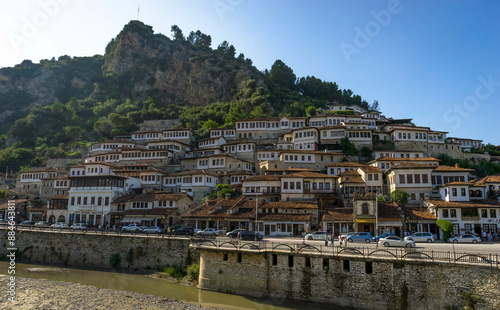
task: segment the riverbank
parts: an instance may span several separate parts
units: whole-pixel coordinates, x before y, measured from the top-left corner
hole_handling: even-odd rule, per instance
[[[112,309],[135,310],[142,309],[146,310],[167,309],[181,309],[190,310],[213,309],[203,307],[186,302],[178,301],[174,299],[132,292],[103,289],[91,286],[74,283],[45,280],[43,279],[21,278],[16,278],[16,297],[14,302],[9,301],[6,293],[0,294],[0,301],[1,309],[11,310],[64,309]],[[0,287],[6,288],[8,283],[8,277],[0,274]]]

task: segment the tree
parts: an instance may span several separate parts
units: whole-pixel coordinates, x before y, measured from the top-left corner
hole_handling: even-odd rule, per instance
[[[182,31],[177,25],[173,25],[171,28],[172,36],[175,41],[179,41],[181,42],[185,41],[185,39]]]
[[[230,194],[232,198],[235,194],[234,190],[227,184],[217,184],[216,187],[216,192],[210,195],[210,198],[221,197],[221,198],[225,198],[227,193],[228,194]]]
[[[72,117],[74,118],[76,117],[78,112],[83,108],[79,101],[74,97],[72,97],[68,103],[66,105],[67,110],[71,112],[72,113]]]
[[[187,39],[187,41],[193,45],[193,46],[203,48],[210,48],[211,42],[211,36],[209,35],[203,34],[199,29],[195,32],[191,31]]]
[[[81,136],[83,132],[83,129],[77,126],[67,126],[63,128],[63,129],[66,135],[72,139],[73,139],[73,146],[76,146],[76,142]]]
[[[441,228],[443,231],[443,240],[446,241],[451,237],[453,231],[453,227],[452,223],[446,220],[440,219],[436,221],[437,226]]]
[[[391,193],[391,198],[399,207],[403,207],[408,203],[409,199],[409,195],[405,192],[401,190],[396,190]]]
[[[341,148],[343,153],[348,155],[353,156],[356,154],[356,149],[354,143],[351,143],[348,137],[343,137],[340,141],[339,145],[340,145]]]
[[[367,146],[363,146],[360,150],[360,154],[364,157],[371,157],[372,153],[372,150]]]
[[[289,67],[282,61],[278,59],[272,66],[269,75],[269,80],[273,83],[277,85],[286,87],[292,90],[295,88],[296,75],[292,72],[294,71]]]
[[[317,109],[313,106],[311,106],[307,108],[306,111],[307,116],[315,116],[317,113]]]
[[[377,100],[374,100],[373,104],[369,106],[369,109],[375,111],[379,111],[379,104]]]

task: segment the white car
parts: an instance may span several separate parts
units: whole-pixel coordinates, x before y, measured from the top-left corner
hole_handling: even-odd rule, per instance
[[[405,240],[417,242],[426,242],[430,243],[434,241],[434,238],[432,233],[428,232],[418,232],[404,238]]]
[[[213,228],[207,228],[205,229],[197,232],[196,235],[205,236],[214,236],[221,235],[221,232]]]
[[[325,238],[326,232],[324,231],[316,231],[316,232],[308,234],[305,237],[305,239],[310,240],[324,240]]]
[[[68,228],[69,226],[65,223],[57,222],[59,223],[55,223],[50,226],[50,227],[55,228]]]
[[[476,243],[481,242],[481,238],[473,235],[471,234],[466,234],[458,237],[450,238],[449,237],[448,242],[459,243]]]
[[[84,230],[86,229],[86,225],[82,223],[76,223],[72,225],[71,228],[72,229],[79,229]]]
[[[130,224],[128,225],[123,227],[122,230],[125,231],[143,231],[144,228],[138,224]]]
[[[390,246],[399,247],[408,247],[406,248],[414,247],[416,246],[414,241],[404,240],[402,238],[395,236],[389,236],[387,237],[379,240],[379,244],[384,246],[385,247],[392,247]]]

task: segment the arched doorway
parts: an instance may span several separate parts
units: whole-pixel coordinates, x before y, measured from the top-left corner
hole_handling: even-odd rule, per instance
[[[59,222],[63,222],[64,224],[65,220],[65,216],[61,215],[59,216],[57,221]]]
[[[55,216],[53,215],[52,214],[49,218],[49,224],[51,224],[55,223]]]

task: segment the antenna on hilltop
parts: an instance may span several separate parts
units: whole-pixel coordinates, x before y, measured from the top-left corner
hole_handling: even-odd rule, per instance
[[[139,15],[140,7],[138,4],[137,18],[138,21],[139,19]]]

